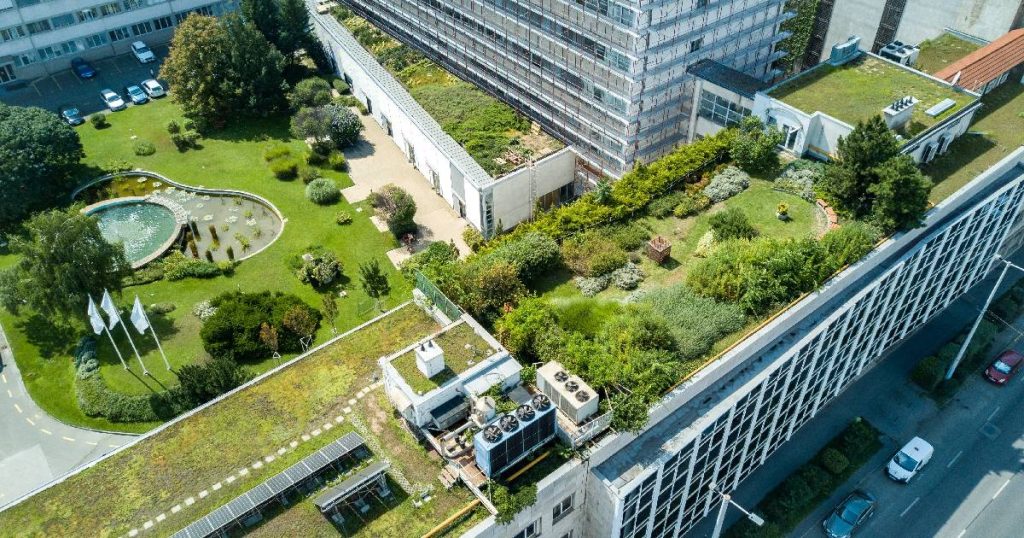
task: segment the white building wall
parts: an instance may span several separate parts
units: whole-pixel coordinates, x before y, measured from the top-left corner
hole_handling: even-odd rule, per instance
[[[573,180],[576,163],[576,154],[569,148],[565,148],[538,161],[531,167],[522,167],[499,179],[492,188],[495,215],[505,229],[516,223],[524,221],[532,217],[534,201],[533,200],[559,188]]]

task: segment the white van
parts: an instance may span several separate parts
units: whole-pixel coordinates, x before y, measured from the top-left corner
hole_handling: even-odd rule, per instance
[[[891,459],[887,466],[886,470],[889,477],[898,482],[908,483],[930,460],[934,452],[934,448],[927,442],[919,437],[914,437]]]

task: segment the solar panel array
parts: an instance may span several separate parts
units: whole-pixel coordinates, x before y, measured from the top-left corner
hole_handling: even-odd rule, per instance
[[[174,534],[172,538],[206,538],[247,516],[254,510],[265,504],[277,495],[285,492],[301,482],[319,473],[364,444],[362,437],[356,433],[351,432],[318,450],[292,466],[232,500]]]
[[[369,482],[375,479],[390,468],[390,463],[386,461],[379,461],[360,471],[343,482],[329,489],[315,499],[314,504],[322,511],[327,510],[357,491]]]

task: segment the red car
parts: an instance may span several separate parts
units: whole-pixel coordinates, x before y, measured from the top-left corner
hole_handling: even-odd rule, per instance
[[[1002,353],[984,372],[985,377],[990,381],[999,385],[1003,385],[1009,381],[1017,372],[1024,363],[1024,355],[1012,350],[1007,350]]]

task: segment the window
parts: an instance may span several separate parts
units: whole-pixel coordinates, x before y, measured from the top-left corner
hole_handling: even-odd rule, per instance
[[[0,42],[5,42],[22,38],[26,36],[26,32],[24,28],[20,26],[8,27],[0,30]]]
[[[160,30],[172,27],[173,23],[171,17],[165,16],[153,20],[152,22],[155,30]]]
[[[706,90],[702,90],[701,95],[698,115],[714,123],[724,127],[729,127],[737,125],[741,122],[744,117],[751,114],[751,110],[731,101]]]
[[[79,22],[85,22],[93,20],[97,17],[97,13],[95,9],[91,8],[87,8],[79,11],[77,15]]]
[[[131,35],[127,27],[120,27],[112,30],[108,32],[109,37],[111,42],[116,42],[124,39],[128,39]]]
[[[153,30],[152,24],[148,20],[131,26],[132,31],[135,36],[140,36],[152,32]]]
[[[110,3],[99,6],[99,12],[101,16],[108,16],[116,14],[122,11],[121,5],[115,2],[114,3]]]
[[[11,82],[17,79],[14,73],[13,66],[10,64],[0,65],[0,84]]]
[[[93,48],[98,47],[104,45],[108,42],[106,37],[102,34],[97,34],[85,37],[85,42],[86,48]]]
[[[50,31],[52,28],[48,20],[42,20],[29,23],[26,26],[28,31],[30,35],[33,35],[45,32]]]
[[[17,0],[17,5],[20,7],[25,7],[34,5],[38,4],[42,1],[40,0]]]
[[[67,13],[51,18],[50,22],[54,28],[60,28],[70,26],[76,23],[74,15]]]
[[[689,52],[692,53],[696,52],[702,47],[703,43],[703,37],[690,41],[690,48]]]
[[[513,538],[535,538],[540,536],[541,532],[541,520],[537,518],[537,520],[529,524],[525,527],[519,532],[514,535]]]
[[[122,3],[125,11],[130,11],[142,7],[142,0],[123,0]]]
[[[574,496],[570,495],[555,505],[552,511],[552,524],[559,522],[563,518],[567,515],[572,512]]]

